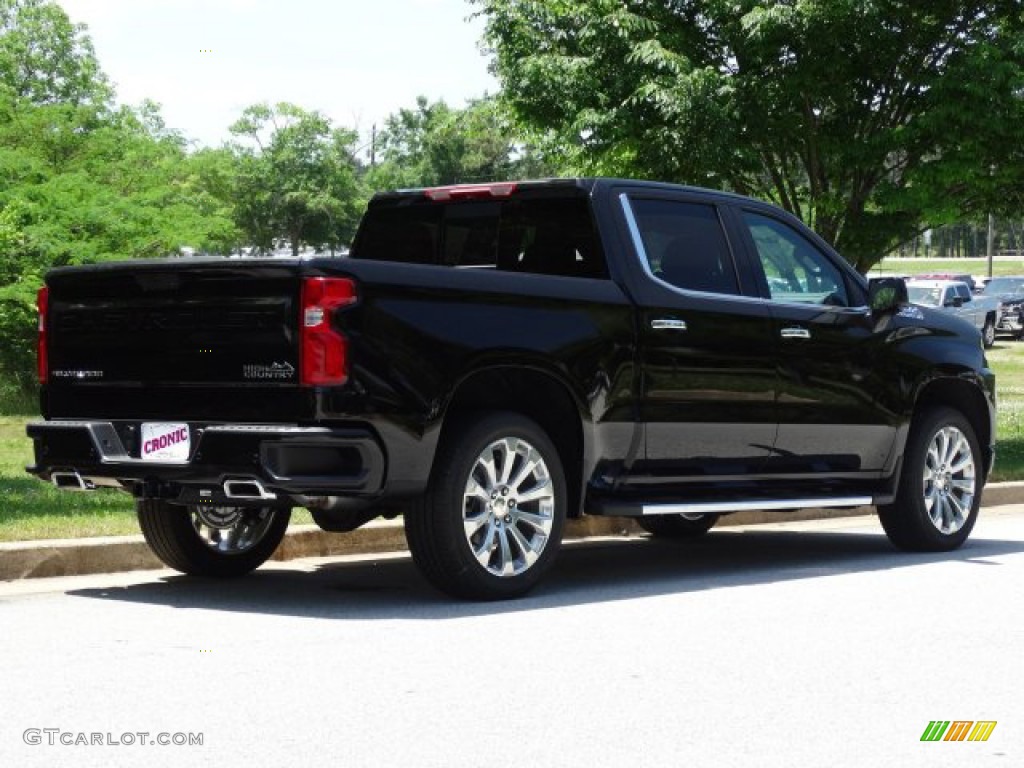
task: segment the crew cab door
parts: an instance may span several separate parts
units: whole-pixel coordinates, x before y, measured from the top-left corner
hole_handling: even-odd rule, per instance
[[[855,476],[884,469],[895,438],[897,417],[883,406],[885,388],[878,357],[884,345],[875,330],[865,291],[835,256],[829,253],[808,233],[768,211],[737,208],[735,219],[758,275],[770,314],[771,337],[779,374],[777,404],[779,426],[773,454],[766,466],[769,472],[799,475]]]
[[[631,291],[637,304],[638,339],[642,373],[639,391],[639,410],[646,434],[644,460],[634,465],[634,477],[643,476],[653,485],[755,473],[767,459],[775,438],[776,424],[774,401],[776,378],[768,308],[764,302],[742,295],[753,288],[752,276],[736,260],[715,200],[645,188],[617,195],[637,257],[631,261]]]

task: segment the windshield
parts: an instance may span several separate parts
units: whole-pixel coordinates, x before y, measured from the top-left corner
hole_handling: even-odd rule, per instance
[[[942,289],[938,287],[916,286],[908,286],[908,297],[910,302],[916,304],[935,307],[939,306],[942,293]]]
[[[1024,278],[993,278],[987,285],[984,292],[988,294],[997,294],[1001,295],[1016,294],[1024,295]]]

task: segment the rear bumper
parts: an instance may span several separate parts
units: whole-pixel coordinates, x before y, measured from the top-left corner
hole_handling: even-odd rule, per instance
[[[138,422],[118,421],[50,421],[28,424],[27,435],[34,440],[35,464],[26,470],[47,481],[72,476],[81,477],[83,487],[107,486],[125,488],[140,497],[165,499],[182,503],[293,505],[295,496],[332,496],[373,497],[383,490],[386,472],[386,455],[381,442],[371,430],[363,428],[302,427],[289,425],[190,424],[191,442],[188,460],[177,464],[139,459]],[[251,493],[256,486],[246,481],[256,481],[262,493]],[[252,498],[236,496],[237,490]]]

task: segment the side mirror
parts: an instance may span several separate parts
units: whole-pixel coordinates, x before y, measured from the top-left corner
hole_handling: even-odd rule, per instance
[[[884,313],[895,310],[901,305],[909,303],[907,287],[905,281],[899,278],[874,278],[869,281],[869,304],[873,313]]]

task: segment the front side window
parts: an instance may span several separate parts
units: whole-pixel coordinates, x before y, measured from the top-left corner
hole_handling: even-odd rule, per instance
[[[752,238],[766,278],[771,299],[778,302],[816,304],[835,306],[849,306],[848,295],[841,272],[826,255],[795,229],[778,220],[746,210],[743,218]]]
[[[661,280],[684,290],[731,295],[739,294],[739,286],[729,247],[715,207],[711,205],[659,199],[632,198],[630,203],[643,245],[650,271]]]

